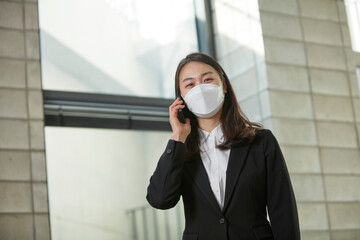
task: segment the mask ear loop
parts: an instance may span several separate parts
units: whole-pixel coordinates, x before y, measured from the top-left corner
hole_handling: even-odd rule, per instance
[[[221,73],[220,71],[221,74],[221,78],[222,86],[223,90],[225,87],[225,73],[221,68]],[[228,93],[227,92],[227,89],[225,89],[225,93],[224,94]]]

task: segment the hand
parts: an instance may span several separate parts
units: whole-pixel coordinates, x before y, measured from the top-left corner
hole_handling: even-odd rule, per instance
[[[190,134],[191,130],[190,119],[186,117],[186,122],[185,124],[180,122],[178,118],[178,113],[179,109],[181,109],[185,108],[185,105],[183,105],[183,101],[178,98],[177,98],[169,108],[169,121],[173,132],[170,138],[171,139],[176,141],[180,141],[184,143],[188,135]]]

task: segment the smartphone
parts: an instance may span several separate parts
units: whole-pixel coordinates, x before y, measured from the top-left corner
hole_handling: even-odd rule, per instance
[[[186,123],[186,120],[184,120],[188,117],[188,113],[189,111],[186,106],[185,104],[185,108],[181,109],[179,109],[178,114],[178,118],[180,122],[185,123]],[[185,103],[184,99],[182,97],[180,93],[178,96],[179,99],[183,101],[183,105]]]

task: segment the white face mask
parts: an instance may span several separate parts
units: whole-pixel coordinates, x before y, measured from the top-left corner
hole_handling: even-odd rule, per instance
[[[218,112],[221,107],[224,100],[224,96],[222,84],[220,86],[215,84],[199,84],[188,91],[188,93],[183,98],[189,110],[195,115],[202,118],[208,118],[214,116]]]

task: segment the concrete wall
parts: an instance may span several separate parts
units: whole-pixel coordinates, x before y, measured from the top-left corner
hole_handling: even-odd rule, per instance
[[[277,0],[239,1],[213,0],[214,23],[216,27],[217,51],[220,60],[231,79],[241,107],[252,121],[259,121],[272,130],[280,143],[289,169],[298,205],[301,229],[303,239],[360,239],[360,164],[359,149],[360,109],[359,88],[355,72],[358,56],[352,51],[345,9],[343,1],[329,0],[293,0],[283,1]],[[265,65],[266,73],[262,72],[262,61]],[[250,64],[248,71],[240,71]],[[232,36],[231,42],[227,36]]]
[[[360,159],[359,154],[360,114],[359,88],[355,73],[356,69],[350,39],[345,9],[343,1],[329,0],[292,0],[287,2],[260,0],[259,4],[266,56],[268,88],[271,110],[271,125],[280,142],[290,170],[298,204],[303,239],[360,239]],[[286,79],[286,84],[281,82]]]
[[[0,239],[49,239],[49,225],[44,140],[44,124],[40,70],[37,1],[0,1]]]

